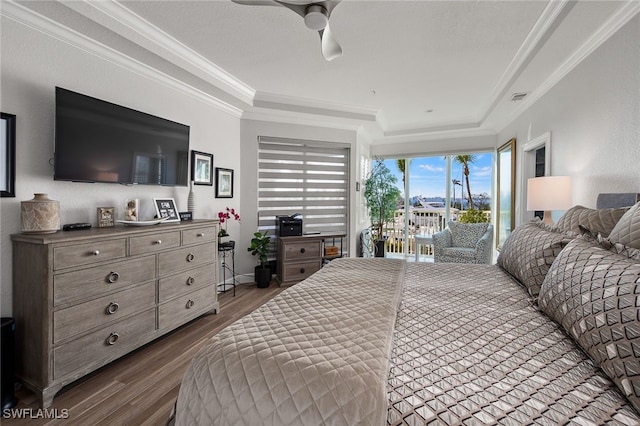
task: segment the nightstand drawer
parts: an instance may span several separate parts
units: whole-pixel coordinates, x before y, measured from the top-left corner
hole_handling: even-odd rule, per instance
[[[96,327],[117,321],[126,316],[144,311],[155,305],[155,281],[151,281],[145,284],[114,294],[110,295],[54,312],[53,317],[53,337],[54,343]]]
[[[290,281],[300,281],[308,277],[321,268],[321,260],[315,260],[315,261],[288,263],[283,265],[283,281],[287,282]]]
[[[112,324],[81,338],[53,349],[53,375],[56,379],[78,370],[86,370],[92,367],[99,366],[119,357],[151,340],[155,329],[156,315],[156,309],[153,308],[119,322]]]
[[[126,253],[126,239],[122,239],[106,240],[99,240],[89,243],[58,247],[53,248],[54,258],[54,270],[58,270],[71,267],[96,263],[125,257]]]
[[[215,264],[211,263],[197,268],[188,270],[181,273],[165,277],[159,280],[159,302],[161,303],[184,293],[190,292],[206,285],[214,286],[216,281],[215,270]]]
[[[53,279],[54,287],[54,307],[73,302],[90,300],[103,295],[123,290],[133,285],[155,278],[156,261],[154,255],[132,260],[123,261],[101,266],[55,275]]]
[[[189,293],[167,302],[159,305],[158,312],[158,321],[160,330],[178,323],[184,323],[212,309],[212,305],[216,299],[216,294],[217,290],[215,285],[211,285],[191,293]]]
[[[174,247],[178,247],[180,244],[180,231],[173,231],[171,232],[160,232],[143,236],[131,237],[130,240],[130,255],[136,255],[140,254],[153,253]]]
[[[200,243],[211,242],[215,243],[217,239],[216,227],[210,226],[208,227],[204,227],[185,230],[182,231],[182,244],[187,245]]]
[[[315,259],[321,257],[321,241],[309,241],[307,242],[287,242],[284,246],[284,261],[293,260]]]
[[[216,261],[216,245],[210,243],[200,245],[192,246],[165,253],[159,253],[159,273],[161,277],[174,272],[198,266]]]

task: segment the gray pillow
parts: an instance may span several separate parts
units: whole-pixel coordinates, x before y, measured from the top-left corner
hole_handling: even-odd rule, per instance
[[[560,325],[600,367],[618,387],[636,409],[640,409],[640,261],[629,256],[637,256],[637,250],[622,250],[614,244],[609,251],[594,240],[580,237],[570,242],[558,256],[548,272],[541,289],[538,302],[540,309]]]
[[[589,229],[592,233],[598,233],[604,236],[608,236],[614,227],[628,210],[628,207],[620,208],[592,209],[584,207],[580,205],[576,205],[567,211],[558,221],[556,227],[564,231],[580,232],[579,226]]]
[[[618,222],[610,233],[609,238],[612,242],[616,242],[628,246],[635,248],[640,249],[640,202],[639,202],[626,212]]]
[[[531,296],[536,297],[551,265],[560,252],[577,234],[563,232],[538,221],[523,224],[519,226],[512,232],[503,245],[496,263],[519,281],[527,290]]]

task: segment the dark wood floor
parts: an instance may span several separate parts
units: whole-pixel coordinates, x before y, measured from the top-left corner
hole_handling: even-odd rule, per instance
[[[259,289],[254,285],[238,285],[235,298],[230,291],[219,295],[221,306],[219,314],[206,315],[81,379],[61,390],[54,399],[51,409],[57,409],[59,415],[68,409],[68,420],[37,419],[0,419],[2,425],[46,425],[63,424],[86,425],[161,425],[166,423],[178,394],[181,379],[193,356],[206,340],[237,319],[252,311],[282,291],[276,284],[272,283],[268,289]],[[16,408],[30,408],[35,415],[38,407],[33,394],[25,390],[21,390],[15,395],[21,400]]]

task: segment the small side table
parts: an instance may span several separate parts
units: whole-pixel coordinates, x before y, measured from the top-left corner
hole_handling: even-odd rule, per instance
[[[235,297],[236,284],[235,271],[235,241],[229,241],[225,242],[218,242],[218,254],[222,260],[221,264],[221,268],[223,275],[222,291],[225,292],[227,291],[226,287],[228,285],[232,286],[233,290],[233,296]],[[232,283],[227,285],[226,280],[226,274],[227,272],[231,273],[232,279]]]
[[[433,243],[433,236],[431,235],[422,235],[416,234],[415,236],[414,234],[415,246],[415,261],[417,262],[419,261],[420,245],[432,245]]]

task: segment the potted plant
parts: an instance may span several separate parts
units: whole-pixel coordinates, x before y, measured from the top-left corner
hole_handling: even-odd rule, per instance
[[[271,279],[271,269],[269,263],[268,257],[271,240],[269,236],[267,236],[268,230],[265,230],[264,233],[259,232],[255,232],[250,245],[247,249],[253,255],[258,257],[259,265],[256,266],[254,272],[254,277],[258,288],[266,288],[269,286]]]
[[[398,200],[401,196],[401,192],[396,185],[397,180],[381,159],[376,159],[373,169],[364,183],[364,195],[367,205],[371,222],[372,236],[375,246],[375,257],[384,257],[384,224],[393,220]]]
[[[236,243],[233,241],[227,241],[223,242],[221,238],[229,237],[230,235],[227,231],[227,227],[229,220],[233,219],[241,223],[240,215],[232,208],[226,207],[226,211],[222,211],[218,212],[218,217],[220,225],[221,225],[218,233],[219,243],[221,246],[227,245],[233,248]],[[224,223],[224,229],[222,226]]]

